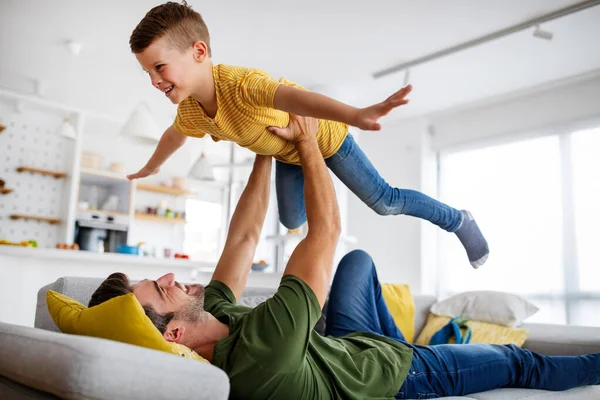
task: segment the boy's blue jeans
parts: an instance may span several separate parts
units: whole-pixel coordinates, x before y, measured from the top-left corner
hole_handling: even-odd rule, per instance
[[[356,250],[346,255],[340,262],[333,281],[329,297],[326,321],[326,334],[338,337],[354,332],[369,332],[390,337],[412,348],[414,352],[408,377],[397,394],[396,398],[420,399],[435,398],[443,396],[461,396],[503,387],[511,387],[554,390],[564,390],[579,386],[600,384],[600,353],[581,356],[545,356],[511,345],[491,345],[477,344],[424,346],[407,344],[396,327],[383,298],[374,264],[370,256],[364,251]]]
[[[393,188],[381,177],[375,168],[353,139],[349,133],[337,153],[325,160],[327,165],[340,180],[368,206],[381,215],[392,215],[405,214],[427,220],[449,232],[454,232],[460,227],[462,220],[462,215],[459,211],[417,191],[406,189]],[[276,162],[276,187],[280,219],[283,225],[289,229],[295,229],[302,225],[306,220],[304,197],[304,178],[301,166]]]

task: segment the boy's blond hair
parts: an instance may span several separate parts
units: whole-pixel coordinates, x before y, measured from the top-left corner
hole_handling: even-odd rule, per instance
[[[139,23],[131,34],[129,43],[132,52],[137,54],[143,52],[155,40],[167,35],[170,43],[183,52],[189,49],[195,41],[201,40],[206,43],[209,57],[211,56],[210,39],[210,35],[207,27],[200,14],[192,9],[185,0],[182,3],[170,2],[152,8]]]

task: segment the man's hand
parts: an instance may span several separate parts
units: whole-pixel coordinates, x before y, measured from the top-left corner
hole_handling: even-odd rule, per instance
[[[288,126],[284,128],[274,127],[268,127],[267,129],[274,134],[294,144],[315,137],[318,130],[319,124],[317,119],[310,117],[302,117],[290,113],[289,116],[290,117]]]
[[[141,170],[136,173],[128,175],[127,174],[127,179],[131,180],[136,179],[138,179],[153,175],[159,172],[160,168],[157,168],[153,170],[145,166]]]
[[[402,105],[407,104],[409,100],[404,98],[412,91],[412,85],[408,85],[392,95],[382,102],[359,110],[357,114],[357,118],[356,124],[353,125],[363,130],[381,130],[381,125],[377,122],[381,117],[386,115],[393,109]]]

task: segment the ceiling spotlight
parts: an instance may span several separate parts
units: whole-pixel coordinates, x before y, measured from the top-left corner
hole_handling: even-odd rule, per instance
[[[541,29],[539,25],[536,25],[532,36],[542,39],[550,41],[553,39],[553,33],[549,31]]]

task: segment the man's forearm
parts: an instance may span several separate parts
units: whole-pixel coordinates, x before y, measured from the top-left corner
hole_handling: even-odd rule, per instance
[[[253,260],[268,207],[270,186],[270,177],[272,160],[270,156],[256,155],[253,171],[236,207],[230,223],[226,243],[212,278],[222,282],[230,288],[236,299],[240,298],[246,283],[247,277]]]
[[[307,236],[300,242],[290,257],[283,275],[293,275],[305,282],[313,291],[322,308],[326,299],[331,277],[333,259],[341,228],[339,212],[333,184],[327,168],[318,147],[315,136],[305,135],[295,144],[300,156],[305,181],[304,186],[304,196],[308,226]],[[304,128],[310,128],[310,124],[304,124]],[[304,132],[314,133],[303,128]]]
[[[355,126],[358,109],[318,93],[305,91],[292,87],[281,85],[277,90],[274,101],[274,105],[277,109],[298,115],[311,117],[320,119],[336,121]]]
[[[175,131],[174,128],[170,127],[163,134],[152,156],[146,164],[146,167],[153,170],[162,166],[166,161],[170,157],[185,143],[186,137]]]
[[[333,184],[327,168],[315,138],[311,138],[298,143],[296,145],[301,161],[305,182],[304,192],[307,218],[309,228],[309,232],[316,233],[337,238],[340,228],[340,218],[337,200]]]
[[[270,156],[257,155],[255,160],[253,169],[246,186],[238,202],[229,227],[229,237],[247,238],[251,238],[258,242],[268,207],[270,192],[272,160]]]

